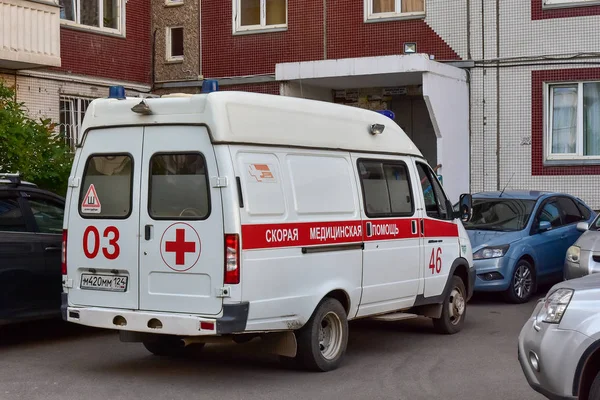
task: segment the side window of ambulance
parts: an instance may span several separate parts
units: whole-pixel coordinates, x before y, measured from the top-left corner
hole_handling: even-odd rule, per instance
[[[425,202],[426,212],[429,217],[440,219],[447,219],[448,214],[448,210],[446,210],[446,201],[447,199],[442,189],[440,182],[430,168],[424,164],[420,163],[416,163],[419,174],[420,181],[423,192]]]
[[[403,163],[397,162],[359,161],[358,165],[364,196],[366,214],[370,217],[401,216],[412,216],[414,212],[413,204],[413,200],[407,166]]]
[[[150,164],[149,213],[153,219],[188,219],[195,220],[206,219],[210,213],[210,203],[208,179],[206,171],[206,165],[204,157],[198,153],[191,153],[185,154],[178,153],[174,154],[157,154],[152,157]]]
[[[133,160],[131,156],[119,154],[103,154],[101,155],[91,155],[86,162],[79,201],[80,214],[86,218],[109,218],[120,219],[127,218],[131,212],[132,192],[132,180]]]

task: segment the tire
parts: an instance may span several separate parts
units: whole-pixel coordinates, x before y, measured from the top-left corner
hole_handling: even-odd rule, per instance
[[[515,304],[520,304],[528,302],[535,292],[536,282],[535,270],[531,264],[522,258],[516,265],[511,278],[511,282],[508,289],[504,293],[504,297],[507,302]]]
[[[463,327],[466,316],[466,309],[467,305],[466,298],[467,295],[464,283],[460,277],[456,276],[452,276],[451,287],[442,305],[442,313],[440,318],[434,318],[433,321],[434,328],[438,333],[445,334],[454,334],[460,331]]]
[[[297,363],[307,369],[322,372],[330,371],[338,368],[346,351],[348,339],[348,327],[347,316],[344,308],[338,300],[331,298],[327,298],[322,301],[306,324],[296,332],[297,348],[297,354],[294,360],[284,360],[285,365],[292,366]]]
[[[143,342],[144,347],[151,353],[156,356],[163,357],[179,357],[185,355],[185,347],[181,340],[177,337],[165,336],[154,338]],[[205,344],[199,344],[197,347],[203,346]]]
[[[596,376],[590,388],[589,397],[588,395],[588,400],[600,400],[600,371]]]

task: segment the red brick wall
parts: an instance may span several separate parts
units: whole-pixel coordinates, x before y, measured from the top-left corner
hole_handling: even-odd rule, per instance
[[[61,27],[61,68],[56,70],[83,75],[151,84],[151,20],[149,0],[128,0],[126,4],[126,38],[121,38]]]
[[[320,60],[324,59],[323,26],[323,0],[306,0],[288,1],[288,31],[243,35],[232,35],[232,0],[202,0],[202,70],[204,76],[212,78],[260,74],[271,74],[275,72],[275,63]],[[327,21],[327,59],[402,54],[404,42],[417,42],[418,51],[433,54],[438,59],[460,59],[457,54],[422,20],[383,22],[365,24],[363,18],[363,0],[328,0]]]
[[[271,83],[251,84],[239,85],[235,85],[219,86],[219,91],[242,91],[260,93],[278,95],[280,94],[280,84],[277,82],[269,82]]]
[[[600,68],[580,68],[576,69],[546,70],[532,71],[532,175],[600,175],[600,165],[580,166],[544,166],[543,163],[545,155],[544,146],[544,82],[551,82],[575,81],[594,80],[600,80]]]
[[[411,20],[369,23],[364,23],[364,2],[360,0],[329,0],[327,24],[328,28],[328,43],[327,47],[328,58],[334,59],[339,58],[362,57],[403,54],[404,42],[417,42],[417,52],[434,55],[437,60],[456,60],[461,58],[424,20]]]
[[[575,17],[587,16],[600,15],[600,6],[573,7],[553,9],[543,9],[542,2],[544,0],[531,0],[531,16],[532,20]]]

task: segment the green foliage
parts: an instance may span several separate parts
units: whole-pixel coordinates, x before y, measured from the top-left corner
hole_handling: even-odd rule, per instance
[[[20,172],[24,180],[35,183],[41,188],[52,191],[62,196],[66,194],[67,186],[73,158],[69,147],[62,136],[55,133],[55,126],[50,119],[41,119],[37,121],[29,117],[24,108],[23,103],[16,102],[14,90],[8,87],[0,80],[0,172]]]

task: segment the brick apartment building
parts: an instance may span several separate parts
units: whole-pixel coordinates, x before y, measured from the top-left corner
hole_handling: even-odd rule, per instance
[[[502,187],[569,191],[600,210],[600,189],[595,183],[600,167],[600,0],[257,0],[60,0],[60,9],[52,1],[0,0],[0,20],[20,5],[41,9],[48,23],[18,27],[22,36],[0,37],[0,64],[6,81],[17,83],[18,97],[26,102],[32,114],[59,119],[64,130],[76,126],[89,99],[106,95],[109,84],[124,84],[128,95],[177,92],[199,92],[203,79],[218,79],[221,90],[242,90],[312,98],[374,109],[389,109],[437,170],[454,201],[464,191],[494,190]],[[44,40],[28,50],[18,43],[29,28]]]
[[[151,72],[152,44],[150,29],[151,14],[149,1],[142,0],[0,0],[0,75],[0,79],[16,89],[17,100],[25,103],[30,115],[36,118],[50,118],[60,124],[59,129],[72,139],[77,139],[82,118],[90,100],[108,95],[108,88],[113,85],[122,85],[126,88],[128,97],[142,95],[151,91],[152,76]]]

